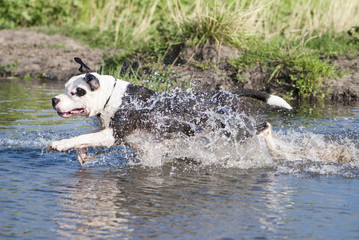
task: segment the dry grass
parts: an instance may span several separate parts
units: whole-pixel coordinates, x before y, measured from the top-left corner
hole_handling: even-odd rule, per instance
[[[261,30],[270,38],[279,35],[284,35],[286,39],[292,39],[301,38],[305,36],[311,37],[315,35],[320,36],[327,33],[339,33],[347,30],[359,24],[359,1],[355,0],[344,0],[340,1],[328,0],[304,0],[292,1],[288,0],[284,1],[278,0],[272,0],[266,11],[265,26],[267,26]]]
[[[153,33],[155,30],[158,23],[154,18],[155,11],[160,0],[150,1],[143,1],[139,0],[135,1],[123,1],[115,0],[103,1],[97,0],[99,1],[90,1],[85,5],[88,7],[83,10],[88,19],[82,19],[88,23],[90,27],[98,27],[101,32],[108,31],[115,31],[115,44],[129,44],[141,41],[147,41],[152,38]]]
[[[315,36],[320,36],[325,33],[339,33],[359,24],[359,0],[344,0],[340,1],[328,0],[300,0],[296,1],[288,0],[213,0],[209,1],[199,0],[192,2],[176,0],[135,1],[125,0],[99,0],[95,1],[83,0],[83,6],[81,16],[84,24],[97,27],[102,31],[113,31],[116,44],[130,44],[149,41],[159,37],[158,27],[166,29],[166,33],[172,36],[179,36],[198,43],[213,40],[220,43],[224,42],[241,45],[246,36],[255,35],[270,39],[275,36],[281,36],[288,40],[308,38]],[[170,39],[170,36],[160,36],[164,39]]]
[[[252,17],[263,11],[267,1],[251,1],[249,5],[246,1],[238,1],[234,2],[224,1],[217,1],[208,3],[208,1],[200,0],[196,1],[190,5],[185,5],[185,6],[178,1],[172,0],[167,0],[167,3],[169,11],[169,17],[176,25],[179,30],[179,34],[191,40],[195,40],[197,43],[201,43],[209,41],[214,41],[218,43],[225,42],[235,44],[241,44],[245,36],[255,32],[253,26],[253,22],[257,20]]]

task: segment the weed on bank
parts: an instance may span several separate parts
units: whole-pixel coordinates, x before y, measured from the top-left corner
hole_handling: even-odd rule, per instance
[[[241,52],[241,57],[226,59],[228,64],[239,72],[243,70],[260,65],[266,67],[269,72],[268,81],[275,81],[280,84],[293,86],[288,96],[297,95],[304,98],[310,96],[322,97],[327,93],[322,90],[323,82],[328,78],[339,76],[341,72],[333,65],[328,64],[327,59],[342,56],[353,58],[358,57],[359,45],[359,1],[355,0],[336,1],[326,0],[239,0],[182,1],[178,0],[107,0],[56,0],[52,1],[30,0],[0,1],[0,28],[11,28],[32,27],[50,34],[60,33],[82,41],[92,47],[111,49],[118,49],[105,56],[105,62],[101,71],[104,73],[117,74],[133,82],[144,84],[157,90],[165,90],[176,84],[171,82],[175,75],[172,68],[177,59],[168,60],[170,55],[177,51],[179,46],[192,47],[196,48],[204,45],[229,46]],[[207,62],[195,62],[190,59],[182,59],[180,64],[191,64],[195,67],[217,67]],[[280,78],[284,74],[287,79]],[[236,77],[241,80],[239,73]]]

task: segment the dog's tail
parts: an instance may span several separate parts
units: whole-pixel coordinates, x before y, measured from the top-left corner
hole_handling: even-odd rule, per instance
[[[234,92],[234,93],[239,95],[240,96],[249,97],[257,99],[265,102],[270,105],[284,108],[289,109],[289,110],[293,108],[282,98],[278,96],[269,94],[268,93],[256,90],[248,89],[239,89],[235,91]]]

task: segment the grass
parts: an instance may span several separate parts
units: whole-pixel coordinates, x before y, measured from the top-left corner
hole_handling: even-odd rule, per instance
[[[224,43],[239,46],[242,44],[245,37],[249,30],[250,16],[251,16],[262,10],[264,5],[260,5],[257,1],[253,1],[249,6],[245,6],[247,1],[242,1],[241,4],[234,4],[235,2],[228,1],[216,2],[210,2],[202,0],[195,1],[191,4],[186,6],[177,1],[167,0],[170,15],[170,19],[175,23],[179,38],[183,41],[192,43],[193,44],[206,44],[213,42],[220,44]]]
[[[348,31],[359,23],[359,2],[355,0],[334,1],[328,0],[300,0],[296,1],[288,0],[221,0],[199,1],[177,0],[124,0],[120,1],[114,0],[56,0],[50,1],[36,0],[30,1],[20,0],[0,1],[0,28],[28,27],[39,26],[55,26],[70,35],[73,30],[77,33],[87,34],[87,41],[93,42],[90,37],[111,39],[112,45],[107,45],[111,42],[106,40],[96,42],[97,47],[136,47],[165,41],[175,43],[182,41],[201,43],[212,41],[225,44],[233,44],[239,47],[246,43],[246,38],[252,36],[261,37],[267,41],[279,36],[286,40],[296,40],[305,38],[320,37],[329,33],[334,38],[336,34]]]
[[[304,46],[308,49],[312,49],[322,55],[330,57],[346,56],[352,58],[358,55],[359,49],[359,26],[353,26],[349,30],[345,32],[339,33],[334,36],[330,34],[324,34],[320,37],[316,37],[307,42]]]
[[[268,43],[261,41],[252,42],[251,46],[245,50],[244,54],[238,58],[231,59],[230,64],[239,72],[260,64],[263,67],[267,69],[269,77],[267,82],[274,81],[280,85],[287,86],[287,97],[296,95],[303,99],[307,99],[316,96],[320,98],[324,97],[326,93],[322,91],[323,81],[328,78],[332,78],[340,76],[343,73],[337,69],[335,65],[329,65],[326,60],[322,61],[319,52],[313,52],[302,46],[297,45],[294,47],[295,42],[287,42],[290,44],[284,45],[280,40],[274,40]],[[242,79],[241,75],[238,75],[239,80]]]
[[[116,65],[109,65],[112,67],[106,67],[104,70],[103,68],[100,70],[101,74],[108,74],[132,83],[138,85],[144,86],[148,88],[153,89],[160,92],[165,91],[170,91],[178,87],[183,88],[189,88],[189,85],[183,86],[178,82],[177,73],[169,67],[164,67],[158,68],[158,65],[154,65],[150,67],[137,68],[139,66],[128,65],[126,61],[124,64]],[[190,84],[186,82],[182,84]]]
[[[0,64],[0,75],[1,77],[5,77],[15,70],[18,66],[18,62],[17,61],[13,61],[15,62],[12,62],[8,64]]]
[[[94,27],[98,28],[100,33],[111,31],[115,34],[113,39],[115,46],[128,45],[134,45],[140,42],[147,42],[156,38],[155,34],[160,18],[154,16],[156,8],[158,9],[159,0],[149,1],[138,0],[130,1],[129,0],[121,1],[112,0],[106,1],[94,1],[84,0],[83,3],[84,7],[82,10],[81,19],[84,24],[89,23],[89,27]]]
[[[125,75],[129,80],[150,86],[158,84],[158,89],[167,89],[175,83],[164,80],[173,76],[171,66],[164,66],[169,55],[175,51],[177,45],[194,46],[214,44],[218,46],[222,44],[232,46],[243,53],[240,58],[230,60],[230,65],[238,70],[252,67],[261,64],[270,70],[270,81],[277,81],[281,84],[295,86],[292,93],[304,98],[310,96],[323,96],[322,84],[325,79],[340,74],[336,68],[321,60],[326,57],[332,58],[344,55],[350,58],[358,57],[359,48],[359,1],[355,0],[334,1],[330,0],[214,0],[207,1],[171,0],[54,0],[50,2],[41,0],[0,1],[0,28],[37,27],[48,32],[64,34],[83,41],[93,47],[122,49],[118,55],[106,56],[104,72]],[[130,62],[131,68],[127,73],[121,72],[126,62]],[[289,78],[283,82],[277,78],[286,72]],[[198,62],[194,64],[203,68],[211,67],[205,63]],[[156,72],[161,76],[161,80],[153,77]],[[185,59],[183,64],[188,64]]]
[[[359,18],[358,14],[359,8],[359,2],[354,0],[333,1],[329,0],[304,0],[292,1],[288,0],[284,1],[277,0],[272,1],[266,13],[267,14],[266,21],[267,26],[263,28],[265,32],[269,37],[282,35],[287,39],[297,39],[306,36],[321,36],[329,32],[332,34],[340,33],[347,30],[353,26],[357,25]]]

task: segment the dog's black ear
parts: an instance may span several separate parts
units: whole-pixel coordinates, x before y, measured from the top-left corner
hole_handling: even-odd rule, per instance
[[[93,75],[89,73],[86,73],[85,78],[85,80],[90,86],[91,91],[93,91],[99,88],[100,87],[100,83],[98,78]]]
[[[92,70],[85,64],[83,62],[80,58],[76,57],[74,58],[75,62],[79,63],[81,65],[79,69],[80,72],[85,73],[92,72]]]

